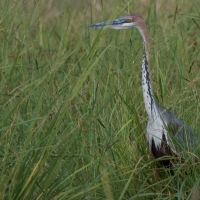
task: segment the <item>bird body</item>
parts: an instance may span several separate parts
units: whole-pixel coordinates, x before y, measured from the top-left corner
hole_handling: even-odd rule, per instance
[[[149,69],[149,59],[150,43],[150,39],[145,21],[140,15],[136,14],[131,14],[118,19],[112,21],[102,22],[94,24],[89,27],[96,28],[100,28],[102,27],[116,29],[120,29],[137,28],[142,36],[143,41],[144,51],[142,61],[142,86],[144,102],[146,111],[148,115],[147,134],[147,138],[149,145],[149,147],[155,158],[160,158],[164,157],[173,156],[184,158],[185,157],[183,152],[193,152],[197,145],[198,138],[188,126],[183,122],[172,114],[171,111],[157,104],[154,97],[151,85]],[[166,166],[170,166],[171,164],[169,158],[167,159],[162,159],[161,163]]]

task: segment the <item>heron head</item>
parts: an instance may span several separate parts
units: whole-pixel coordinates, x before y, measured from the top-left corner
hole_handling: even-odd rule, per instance
[[[103,22],[98,23],[90,25],[91,28],[104,28],[121,29],[125,29],[132,28],[134,27],[139,29],[143,27],[141,26],[145,24],[144,20],[140,15],[136,14],[131,14],[114,20]]]

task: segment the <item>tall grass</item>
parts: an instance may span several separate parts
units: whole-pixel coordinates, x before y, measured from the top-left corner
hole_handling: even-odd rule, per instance
[[[145,112],[141,90],[140,69],[142,53],[142,44],[140,36],[136,30],[119,31],[109,30],[89,30],[88,25],[93,22],[101,21],[121,16],[129,12],[142,14],[146,19],[152,39],[151,56],[151,70],[153,89],[158,102],[172,110],[175,114],[186,122],[198,134],[200,129],[200,103],[199,42],[200,25],[199,4],[197,0],[191,3],[185,1],[167,4],[163,1],[152,1],[148,4],[144,2],[112,1],[81,1],[76,5],[70,1],[56,2],[58,1],[14,1],[8,0],[0,2],[0,36],[1,42],[0,51],[1,95],[0,102],[1,106],[0,125],[0,193],[1,199],[106,199],[189,199],[200,181],[199,172],[199,166],[192,167],[189,160],[183,165],[175,167],[175,175],[170,177],[165,168],[158,169],[155,161],[149,151],[145,135],[147,116]]]

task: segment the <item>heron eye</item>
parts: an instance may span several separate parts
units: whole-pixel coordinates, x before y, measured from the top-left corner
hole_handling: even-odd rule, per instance
[[[132,22],[132,18],[129,18],[128,20],[127,18],[127,22]]]

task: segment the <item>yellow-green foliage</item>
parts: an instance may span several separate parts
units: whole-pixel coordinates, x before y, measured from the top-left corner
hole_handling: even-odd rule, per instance
[[[53,0],[36,0],[32,1],[18,0],[1,0],[0,5],[0,86],[1,93],[0,108],[0,199],[18,200],[37,199],[57,200],[66,199],[188,199],[198,185],[200,180],[199,166],[193,167],[189,161],[180,166],[175,166],[175,177],[170,176],[165,169],[156,167],[156,163],[149,151],[145,135],[147,116],[144,109],[141,87],[140,72],[142,53],[142,40],[137,30],[132,29],[121,31],[107,29],[103,30],[96,30],[87,28],[90,24],[123,16],[129,13],[137,13],[143,16],[147,23],[152,41],[150,63],[153,89],[156,98],[159,103],[169,108],[180,118],[186,122],[196,133],[200,133],[200,57],[199,53],[200,33],[200,5],[199,0],[189,1],[144,0],[138,1],[116,0],[87,1],[79,0],[65,0],[61,1]]]

